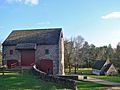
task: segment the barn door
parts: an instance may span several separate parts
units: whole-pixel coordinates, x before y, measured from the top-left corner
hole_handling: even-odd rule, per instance
[[[44,60],[40,60],[39,70],[40,68],[40,70],[49,74],[53,74],[53,60],[49,60],[43,59]]]
[[[17,60],[7,60],[7,64],[8,68],[14,68],[18,66],[19,65]]]
[[[21,66],[32,66],[35,62],[35,50],[21,50]]]

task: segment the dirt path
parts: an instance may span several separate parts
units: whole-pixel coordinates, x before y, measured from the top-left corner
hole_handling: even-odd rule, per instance
[[[83,80],[86,81],[94,82],[100,84],[106,85],[114,87],[120,87],[120,83],[107,81],[105,80],[98,79],[90,77],[86,77],[88,78]],[[118,89],[120,90],[120,88]]]

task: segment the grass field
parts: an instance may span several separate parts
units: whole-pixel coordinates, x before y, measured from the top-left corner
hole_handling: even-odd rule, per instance
[[[90,77],[98,78],[96,79],[101,79],[114,82],[119,82],[120,84],[120,76],[97,76],[93,75]]]
[[[1,73],[0,78],[0,90],[50,90],[63,89],[63,87],[61,87],[61,86],[54,83],[48,82],[46,82],[42,80],[38,79],[35,77],[33,77],[32,73],[29,71],[24,71],[23,74],[12,72],[5,73],[5,74],[3,77]]]
[[[92,68],[78,68],[76,75],[77,74],[91,75],[92,73]],[[68,69],[65,69],[65,73],[67,74],[71,74],[74,73],[74,68],[72,68],[71,71],[71,73],[69,73]]]
[[[77,70],[77,74],[81,75],[82,74],[90,76],[96,78],[105,80],[115,82],[120,82],[120,76],[102,76],[92,75],[92,68],[80,68]],[[67,75],[74,73],[74,69],[71,70],[71,73],[68,72],[68,69],[65,70],[66,74],[69,74]]]
[[[30,71],[24,71],[23,74],[21,74],[17,72],[6,72],[4,76],[3,76],[1,72],[0,74],[0,90],[68,90],[66,89],[60,85],[54,83],[48,82],[41,80],[34,76],[32,74]],[[102,85],[94,83],[81,81],[76,81],[78,89],[79,90],[105,90],[106,87]]]
[[[77,84],[78,90],[105,90],[109,87],[103,85],[89,82],[83,81],[77,81]]]

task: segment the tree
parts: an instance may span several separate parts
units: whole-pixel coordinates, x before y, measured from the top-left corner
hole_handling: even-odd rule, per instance
[[[115,51],[112,61],[117,68],[119,68],[120,71],[120,62],[119,64],[120,60],[120,42],[119,42],[116,49],[115,50]]]
[[[97,47],[94,45],[93,44],[89,45],[87,41],[85,41],[83,37],[79,36],[76,37],[74,37],[70,39],[66,39],[65,42],[65,68],[69,68],[69,72],[71,72],[71,68],[75,67],[74,68],[74,73],[76,73],[78,69],[78,67],[86,67],[90,68],[95,64],[96,60],[107,60],[109,58],[113,63],[116,66],[120,68],[120,63],[117,62],[120,62],[120,43],[118,44],[116,49],[113,49],[110,43],[108,46]]]
[[[76,71],[79,65],[83,63],[82,60],[82,56],[81,49],[82,47],[84,42],[84,38],[80,36],[76,36],[78,37],[74,37],[74,55],[73,59],[74,57],[74,61],[73,65],[75,69],[74,70],[75,74],[76,72]]]
[[[68,68],[69,68],[69,74],[71,71],[73,60],[73,48],[74,50],[73,46],[74,42],[73,44],[73,39],[72,38],[69,40],[66,39],[64,42],[65,50],[65,67]]]
[[[91,44],[89,47],[89,67],[92,67],[95,63],[96,62],[97,50],[95,46],[96,45]]]
[[[103,59],[103,57],[105,53],[104,54],[105,50],[104,47],[98,47],[97,50],[96,59],[98,60]]]
[[[81,64],[82,59],[80,58],[82,57],[81,54],[81,49],[83,45],[84,39],[80,36],[79,36],[72,38],[71,36],[71,39],[67,40],[64,41],[65,45],[64,44],[65,48],[65,67],[68,68],[69,68],[69,72],[71,72],[71,68],[74,67],[75,68],[75,72],[76,74],[76,70],[79,64]]]
[[[87,41],[85,41],[84,45],[83,43],[82,52],[82,58],[84,65],[83,63],[84,67],[89,67],[89,61],[90,63],[89,59],[90,61],[89,50],[89,45]]]

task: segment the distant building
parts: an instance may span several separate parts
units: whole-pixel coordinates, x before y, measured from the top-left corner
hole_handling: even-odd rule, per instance
[[[98,60],[95,64],[92,69],[92,74],[99,75],[117,75],[118,73],[113,64],[108,60],[104,61],[106,60]]]
[[[62,30],[61,28],[53,28],[49,29],[41,29],[23,30],[16,30],[12,32],[11,33],[8,37],[3,43],[2,46],[3,44],[3,64],[5,64],[9,67],[8,68],[18,67],[16,66],[27,67],[32,67],[33,64],[37,64],[39,69],[47,73],[50,73],[56,75],[56,74],[63,75],[64,73],[64,42]]]

